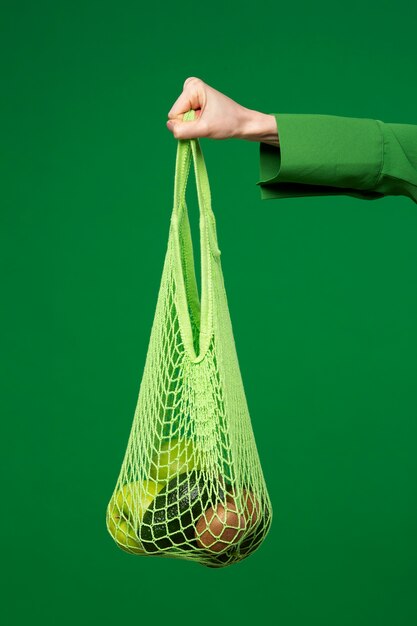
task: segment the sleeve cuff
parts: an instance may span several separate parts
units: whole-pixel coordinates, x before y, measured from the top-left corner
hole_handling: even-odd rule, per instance
[[[383,167],[384,151],[384,139],[378,120],[315,114],[293,114],[273,113],[276,119],[279,136],[280,148],[260,142],[260,179],[256,184],[260,186],[262,198],[349,193],[361,197],[371,197],[380,197],[382,193],[371,193],[378,181]]]

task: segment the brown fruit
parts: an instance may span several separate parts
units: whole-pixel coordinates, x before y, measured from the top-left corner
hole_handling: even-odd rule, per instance
[[[222,504],[218,504],[214,507],[210,507],[198,520],[196,526],[196,541],[198,546],[204,549],[217,553],[226,548],[230,547],[233,543],[237,543],[242,536],[246,526],[243,515],[238,515],[236,509],[234,502],[229,499],[226,503],[226,507]]]
[[[256,497],[253,492],[248,489],[242,489],[242,499],[243,513],[246,521],[246,525],[249,529],[257,524],[261,517],[261,509],[259,501]],[[226,496],[228,502],[234,502],[234,498],[236,493],[234,488],[231,486],[229,486]]]

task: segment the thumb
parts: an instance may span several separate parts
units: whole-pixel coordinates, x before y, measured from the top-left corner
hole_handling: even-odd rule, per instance
[[[197,126],[198,121],[188,121],[170,120],[166,123],[168,128],[173,134],[176,139],[187,139],[196,138],[202,135],[198,130],[202,125]]]

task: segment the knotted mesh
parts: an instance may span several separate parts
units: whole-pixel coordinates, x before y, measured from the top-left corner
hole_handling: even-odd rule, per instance
[[[136,555],[152,555],[193,560],[210,567],[223,567],[244,559],[257,549],[268,532],[272,519],[272,510],[255,442],[238,361],[225,289],[206,168],[198,139],[178,141],[173,210],[166,253],[154,319],[134,418],[122,466],[106,512],[107,529],[121,549]],[[200,211],[201,285],[201,304],[198,296],[191,236],[185,194],[192,156],[194,165]],[[194,111],[188,111],[183,119],[193,119]]]

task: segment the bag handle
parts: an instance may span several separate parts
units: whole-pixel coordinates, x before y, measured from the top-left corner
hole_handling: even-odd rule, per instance
[[[192,363],[197,363],[203,359],[208,349],[213,331],[213,309],[212,262],[220,257],[221,252],[218,247],[215,217],[211,207],[211,198],[208,175],[198,138],[178,141],[175,173],[174,196],[174,204],[171,220],[171,233],[175,258],[174,271],[177,286],[176,295],[176,302],[181,333],[187,355]],[[185,198],[187,184],[190,171],[191,159],[193,159],[200,215],[201,277],[201,304],[198,298],[190,226]],[[199,329],[199,337],[198,356],[195,351],[190,314],[193,318],[194,326]],[[194,120],[195,111],[191,110],[184,114],[183,120]]]
[[[183,214],[185,203],[185,197],[187,184],[190,171],[191,157],[193,158],[194,167],[200,213],[200,219],[206,220],[208,230],[210,246],[210,250],[214,257],[220,256],[221,252],[218,245],[215,216],[212,209],[210,187],[207,171],[199,140],[195,139],[178,140],[175,174],[174,193],[174,207],[171,221],[179,224]],[[195,111],[191,109],[183,115],[183,121],[191,121],[195,119]]]

